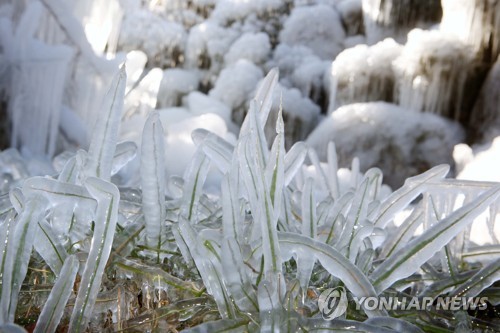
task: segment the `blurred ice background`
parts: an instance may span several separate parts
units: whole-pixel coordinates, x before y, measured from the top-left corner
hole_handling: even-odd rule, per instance
[[[273,109],[283,108],[287,148],[300,139],[317,149],[320,158],[325,160],[328,141],[335,140],[341,167],[350,165],[353,157],[358,156],[362,171],[377,165],[381,168],[389,185],[397,187],[407,178],[442,162],[454,165],[455,174],[462,179],[500,181],[500,32],[500,1],[483,0],[172,0],[2,0],[0,7],[0,109],[3,148],[13,147],[0,153],[0,164],[11,167],[23,157],[29,165],[17,173],[52,174],[52,158],[62,153],[88,147],[94,124],[100,119],[99,106],[112,76],[122,61],[126,63],[128,79],[120,139],[134,142],[140,147],[143,126],[149,113],[156,108],[165,129],[166,176],[181,175],[196,148],[190,134],[195,128],[204,128],[234,142],[251,99],[262,78],[272,68],[277,67],[281,74]],[[120,185],[137,186],[139,179],[139,158],[113,178]],[[273,136],[275,119],[270,119],[266,135]],[[221,177],[214,171],[209,180],[216,183]],[[2,179],[4,186],[12,180]]]

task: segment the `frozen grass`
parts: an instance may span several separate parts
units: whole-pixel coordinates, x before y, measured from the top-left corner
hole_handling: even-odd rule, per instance
[[[135,155],[136,145],[116,142],[116,137],[125,86],[125,72],[123,68],[116,76],[103,104],[104,119],[97,128],[88,154],[82,150],[69,159],[59,175],[24,179],[11,188],[8,199],[2,201],[0,256],[1,292],[0,329],[10,332],[36,326],[36,332],[70,331],[74,332],[182,330],[189,332],[304,331],[317,330],[330,331],[349,327],[364,332],[451,332],[456,325],[469,325],[470,329],[497,330],[500,324],[497,313],[484,320],[482,312],[445,312],[432,307],[425,312],[358,308],[350,301],[346,314],[332,321],[322,321],[317,302],[319,293],[328,288],[343,286],[354,296],[397,295],[401,296],[440,295],[489,297],[488,312],[498,309],[499,249],[497,208],[500,184],[445,180],[448,166],[438,166],[421,175],[408,179],[403,187],[391,193],[382,183],[382,171],[373,168],[361,175],[356,158],[352,170],[338,169],[334,144],[328,146],[328,164],[320,164],[314,151],[299,141],[286,153],[284,146],[284,128],[281,112],[277,115],[276,134],[270,150],[264,132],[278,78],[276,69],[270,72],[252,102],[238,139],[234,145],[206,130],[197,130],[192,134],[198,148],[183,177],[165,179],[162,126],[154,112],[146,123],[142,145],[141,176],[143,189],[118,188],[108,180]],[[486,219],[491,244],[478,248],[469,238],[471,223],[480,218]],[[212,164],[223,174],[219,193],[205,193],[204,183]],[[403,211],[409,216],[401,223],[395,223]],[[313,165],[304,165],[308,154]],[[414,231],[423,225],[420,235]]]

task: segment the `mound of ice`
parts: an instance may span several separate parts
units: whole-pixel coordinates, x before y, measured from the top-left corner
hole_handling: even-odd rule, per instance
[[[378,167],[384,172],[384,182],[394,187],[401,185],[406,178],[428,169],[432,166],[443,163],[454,164],[451,154],[452,148],[464,138],[464,132],[459,124],[429,113],[416,113],[394,105],[382,102],[354,104],[342,107],[335,111],[316,128],[307,139],[307,143],[315,149],[322,160],[326,160],[327,142],[334,141],[336,145],[340,166],[349,166],[354,155],[359,157],[361,169],[365,170],[371,167]]]

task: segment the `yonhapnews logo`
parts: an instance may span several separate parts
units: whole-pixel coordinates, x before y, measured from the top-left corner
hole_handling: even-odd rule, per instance
[[[433,307],[439,310],[451,311],[468,310],[483,310],[487,309],[487,297],[408,297],[359,297],[353,296],[352,298],[355,303],[356,310],[364,309],[369,311],[378,310],[390,310],[415,311],[426,310]],[[321,293],[318,299],[318,304],[319,310],[325,320],[331,320],[340,316],[346,312],[348,304],[347,294],[344,287],[329,288]]]
[[[325,320],[331,320],[338,317],[342,315],[346,312],[348,303],[346,291],[343,287],[337,287],[333,288],[327,289],[321,293],[318,299],[318,303],[319,309],[322,315]]]

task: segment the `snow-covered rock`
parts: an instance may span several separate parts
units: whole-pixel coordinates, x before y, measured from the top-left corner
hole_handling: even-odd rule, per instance
[[[263,73],[261,69],[247,60],[242,59],[221,71],[213,89],[209,92],[209,96],[217,99],[227,105],[233,112],[232,118],[237,124],[241,124],[246,113],[248,101],[253,97],[253,94],[258,83],[263,77]]]
[[[265,63],[269,57],[271,49],[271,47],[268,35],[264,33],[245,33],[234,42],[225,56],[225,63],[228,65],[236,63],[240,59],[246,59],[257,65],[261,65]]]
[[[325,96],[324,77],[329,65],[329,61],[322,60],[313,53],[312,50],[304,46],[290,46],[285,44],[281,44],[275,49],[273,59],[269,61],[267,67],[269,68],[278,67],[280,74],[280,81],[284,87],[299,89],[302,95],[310,99],[322,108],[326,105]]]
[[[199,75],[196,71],[177,68],[164,70],[158,94],[157,107],[160,108],[164,108],[178,106],[182,105],[182,97],[193,91],[197,90],[199,83]]]
[[[335,9],[330,6],[324,5],[316,5],[312,6],[298,7],[293,9],[288,19],[285,21],[283,29],[280,34],[280,41],[289,45],[301,45],[309,47],[316,55],[325,60],[332,60],[341,52],[343,42],[345,38],[345,33],[339,13]]]
[[[126,12],[123,20],[122,27],[118,44],[120,49],[127,51],[139,49],[146,53],[150,62],[154,63],[160,67],[174,67],[182,61],[181,56],[184,50],[187,34],[183,26],[179,23],[168,21],[160,16],[146,9],[138,9],[138,10]]]
[[[456,144],[460,143],[464,136],[461,126],[456,123],[433,114],[413,112],[392,104],[381,102],[357,104],[344,106],[335,111],[327,118],[311,133],[306,142],[317,151],[320,158],[326,160],[327,145],[331,141],[335,141],[340,166],[344,167],[350,165],[352,157],[359,156],[361,169],[366,170],[371,167],[378,167],[384,172],[384,182],[394,187],[401,185],[406,178],[426,170],[432,166],[443,163],[453,164],[451,151]]]

